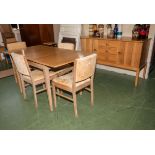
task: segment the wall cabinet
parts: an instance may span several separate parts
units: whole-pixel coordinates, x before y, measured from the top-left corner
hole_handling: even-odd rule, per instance
[[[53,24],[21,24],[19,25],[20,29],[21,37],[22,41],[25,41],[27,45],[28,46],[32,46],[42,44],[45,42],[53,42],[54,40]]]
[[[132,38],[129,38],[125,37],[118,40],[118,39],[99,38],[85,37],[81,37],[81,40],[82,50],[89,53],[96,52],[97,54],[97,64],[100,64],[115,67],[124,69],[131,70],[136,72],[135,86],[137,86],[138,82],[139,74],[140,70],[144,68],[143,77],[145,77],[146,68],[147,63],[146,63],[148,52],[150,41],[150,39],[142,40],[132,40]]]

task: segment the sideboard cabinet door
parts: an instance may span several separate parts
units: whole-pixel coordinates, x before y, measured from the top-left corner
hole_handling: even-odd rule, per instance
[[[139,68],[141,55],[143,43],[137,42],[122,42],[121,45],[121,49],[119,53],[119,62],[118,60],[119,64],[121,64],[123,66],[128,68],[128,67],[132,69],[136,69],[138,66]]]
[[[106,46],[107,59],[108,57],[107,62],[113,64],[117,64],[118,62],[118,58],[119,54],[118,56],[120,49],[120,43],[122,42],[118,41],[108,41],[107,39]]]
[[[93,44],[93,50],[96,51],[97,55],[97,63],[100,64],[104,64],[106,62],[108,58],[107,59],[108,54],[107,56],[106,44],[106,40],[94,39]]]

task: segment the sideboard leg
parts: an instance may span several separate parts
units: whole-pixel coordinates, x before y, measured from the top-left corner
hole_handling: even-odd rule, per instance
[[[145,79],[146,72],[147,66],[146,64],[143,71],[143,79]]]
[[[136,77],[135,82],[135,86],[136,88],[138,83],[139,77],[140,69],[139,71],[139,68],[136,72]]]

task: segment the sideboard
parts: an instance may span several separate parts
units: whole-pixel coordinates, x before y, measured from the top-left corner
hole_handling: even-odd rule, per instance
[[[106,37],[102,38],[93,37],[85,36],[81,36],[81,48],[83,52],[89,53],[96,52],[97,54],[97,64],[107,65],[108,66],[115,67],[128,70],[135,71],[136,73],[135,83],[135,87],[137,86],[139,78],[139,74],[142,69],[144,69],[143,74],[143,78],[145,78],[147,63],[146,61],[147,59],[149,49],[150,41],[152,39],[138,40],[134,40],[131,38],[127,37],[123,37],[119,39],[109,38]]]

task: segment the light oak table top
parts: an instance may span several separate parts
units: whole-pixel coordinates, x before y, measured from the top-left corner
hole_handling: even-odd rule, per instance
[[[80,57],[86,56],[86,54],[84,52],[71,50],[62,49],[54,47],[51,47],[40,45],[36,46],[27,47],[25,50],[24,48],[24,50],[26,58],[30,61],[32,61],[36,63],[50,67],[55,68],[68,64],[74,62],[74,60]]]

